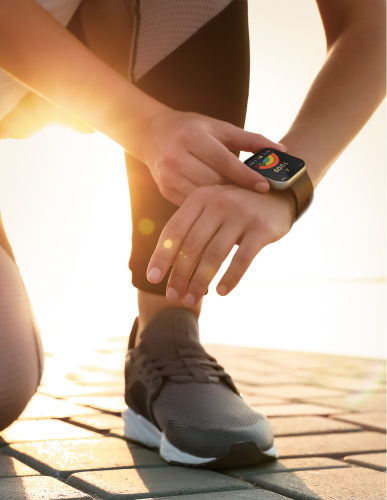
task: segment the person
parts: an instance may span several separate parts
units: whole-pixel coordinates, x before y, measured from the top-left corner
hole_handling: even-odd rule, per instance
[[[297,208],[290,192],[270,189],[267,180],[238,160],[238,151],[256,152],[269,147],[305,160],[314,189],[385,97],[385,2],[374,0],[370,10],[368,0],[317,0],[327,40],[327,56],[287,134],[278,143],[243,129],[249,88],[249,53],[247,0],[114,0],[0,0],[0,138],[23,137],[52,121],[68,124],[85,133],[98,129],[125,149],[132,213],[132,248],[129,263],[133,284],[138,290],[139,314],[130,333],[125,369],[127,411],[123,412],[126,436],[147,446],[159,448],[161,456],[170,463],[209,467],[245,466],[277,457],[272,432],[267,418],[248,407],[241,398],[231,378],[200,344],[198,322],[204,295],[217,271],[235,244],[240,245],[216,290],[222,296],[231,292],[261,249],[285,236],[291,229]],[[42,347],[33,314],[4,229],[0,227],[0,402],[0,430],[17,418],[37,388],[42,372]]]

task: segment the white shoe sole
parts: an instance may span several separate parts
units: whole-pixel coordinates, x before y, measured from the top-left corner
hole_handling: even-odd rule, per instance
[[[215,461],[218,458],[206,458],[194,456],[180,450],[170,443],[163,432],[146,419],[140,415],[136,413],[129,407],[122,412],[122,416],[124,420],[124,436],[132,440],[139,442],[148,447],[153,448],[158,448],[161,456],[165,461],[190,465],[200,465]],[[270,449],[262,453],[270,457],[278,458],[277,450],[274,444]]]

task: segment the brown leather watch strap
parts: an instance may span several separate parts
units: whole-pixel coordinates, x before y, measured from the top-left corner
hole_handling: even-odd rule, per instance
[[[296,204],[296,216],[295,221],[298,220],[309,207],[313,199],[314,193],[313,185],[307,172],[306,172],[288,188],[294,197]]]

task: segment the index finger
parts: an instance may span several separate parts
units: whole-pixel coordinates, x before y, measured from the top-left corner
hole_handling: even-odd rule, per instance
[[[161,234],[157,245],[148,265],[147,276],[148,280],[152,283],[157,283],[161,282],[175,258],[184,239],[193,225],[202,213],[205,205],[206,187],[198,188],[198,189],[188,197],[167,223]]]
[[[254,154],[265,148],[272,148],[283,152],[287,152],[287,147],[283,144],[274,142],[262,135],[257,133],[247,131],[241,128],[226,122],[222,122],[222,127],[214,129],[213,135],[217,139],[230,150],[237,150],[254,153]]]
[[[220,142],[209,134],[203,134],[200,143],[200,149],[195,152],[196,156],[219,174],[229,179],[244,188],[262,193],[266,193],[270,187],[268,181],[259,173],[251,169],[241,161]],[[275,144],[267,140],[267,144]]]

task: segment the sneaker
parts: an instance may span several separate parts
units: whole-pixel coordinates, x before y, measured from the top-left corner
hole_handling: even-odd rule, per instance
[[[231,378],[200,343],[197,316],[192,312],[182,309],[167,309],[155,315],[143,331],[140,344],[134,348],[138,322],[136,318],[130,335],[125,367],[125,379],[126,383],[125,398],[128,407],[122,414],[125,423],[124,432],[126,437],[148,447],[158,448],[163,459],[172,464],[214,468],[242,467],[278,458],[273,440],[273,433],[267,418],[251,409],[242,399]]]

